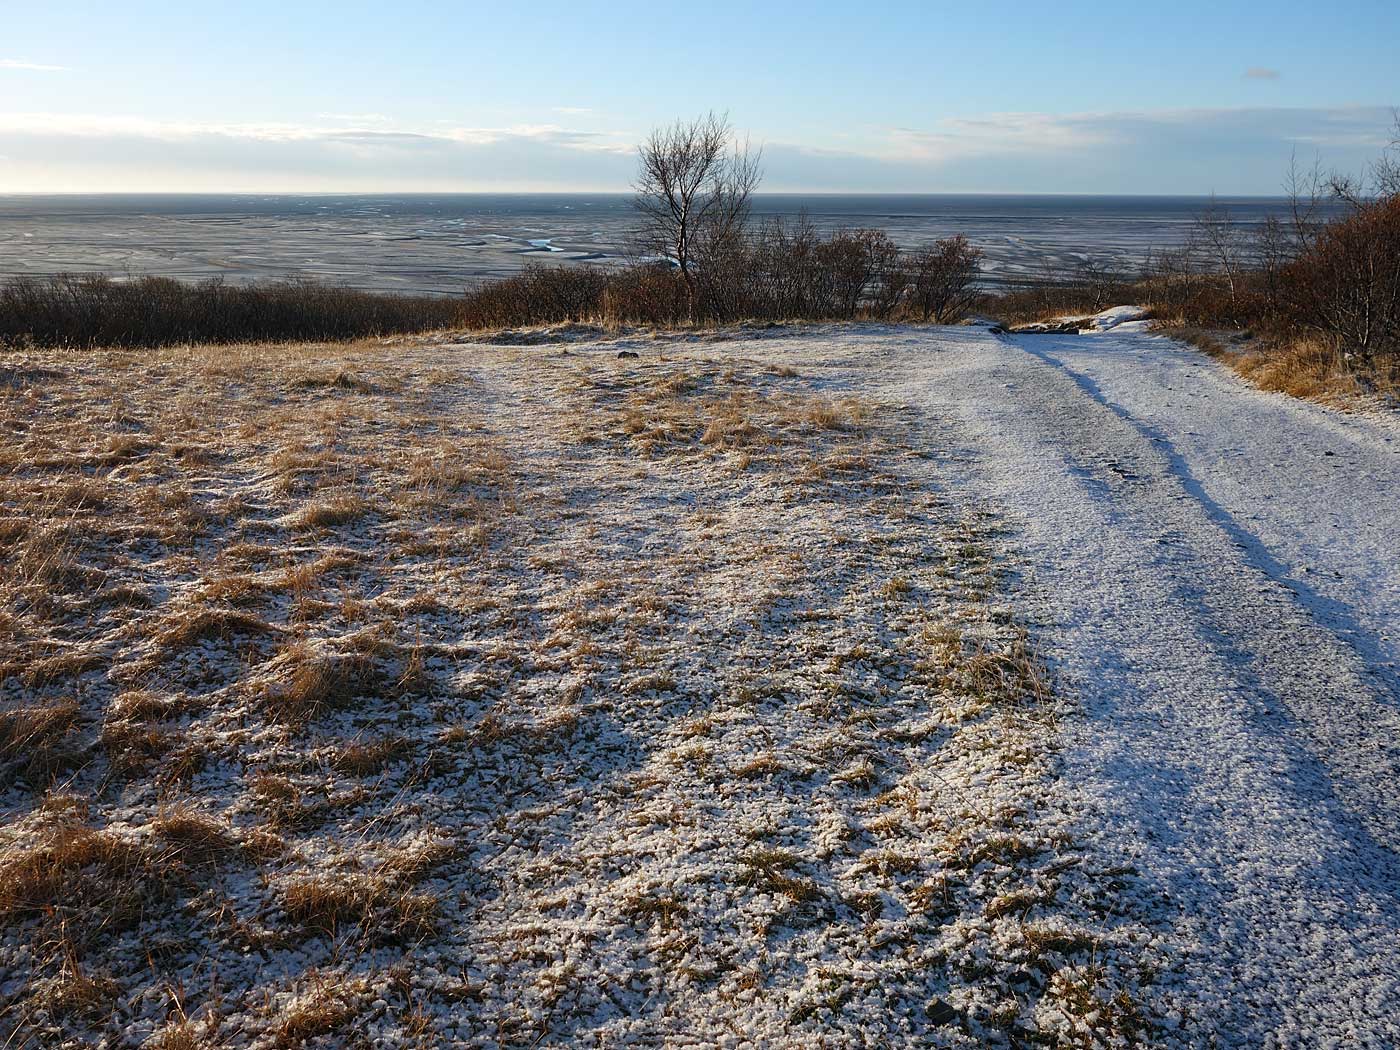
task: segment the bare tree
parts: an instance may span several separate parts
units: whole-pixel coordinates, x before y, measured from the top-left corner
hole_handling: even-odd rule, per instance
[[[1316,157],[1311,168],[1304,173],[1297,165],[1296,153],[1291,157],[1287,176],[1284,183],[1285,194],[1290,201],[1291,217],[1291,234],[1296,251],[1300,251],[1310,244],[1321,224],[1320,213],[1325,201],[1336,194],[1330,184],[1332,180],[1323,174],[1320,158]]]
[[[1276,216],[1270,215],[1265,218],[1254,234],[1252,249],[1258,273],[1258,285],[1267,313],[1274,314],[1282,307],[1285,291],[1283,278],[1288,266],[1295,260],[1302,249],[1296,237],[1287,224]]]
[[[1109,305],[1108,300],[1117,294],[1126,282],[1103,258],[1090,256],[1084,259],[1075,270],[1074,283],[1091,304],[1092,312],[1097,313]]]
[[[641,238],[643,249],[673,260],[686,286],[689,309],[693,317],[697,289],[696,259],[740,240],[749,217],[751,196],[761,178],[761,153],[735,141],[727,116],[711,114],[689,121],[681,121],[654,131],[639,148],[640,169],[635,186],[635,205],[643,219]]]
[[[1326,182],[1333,196],[1355,208],[1360,208],[1374,200],[1394,197],[1400,194],[1400,108],[1393,111],[1393,123],[1390,141],[1364,175],[1359,176],[1333,172]]]
[[[1246,243],[1242,228],[1235,223],[1229,211],[1212,196],[1210,204],[1196,216],[1188,243],[1188,251],[1205,256],[1212,268],[1225,279],[1232,309],[1238,301],[1239,284],[1246,265],[1245,251]]]

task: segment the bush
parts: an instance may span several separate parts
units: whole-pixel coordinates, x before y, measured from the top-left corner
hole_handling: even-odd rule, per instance
[[[694,322],[716,324],[748,319],[776,321],[920,318],[945,323],[959,320],[971,306],[981,253],[958,236],[906,257],[882,230],[856,229],[821,235],[804,216],[791,224],[776,219],[748,235],[714,239],[698,248],[691,283],[666,262],[639,263],[612,271],[588,266],[529,266],[519,274],[493,281],[459,299],[377,294],[306,282],[231,287],[218,279],[191,285],[160,277],[121,282],[101,275],[17,279],[0,288],[0,343],[24,343],[49,347],[156,347],[180,344],[347,339],[457,327],[481,330],[587,321],[672,327]]]
[[[600,318],[617,323],[634,323],[667,327],[679,326],[685,322],[688,309],[688,294],[686,285],[680,273],[665,264],[652,263],[633,266],[611,275],[603,294]]]
[[[608,286],[608,277],[601,271],[591,268],[545,267],[533,263],[520,274],[494,281],[467,295],[455,320],[464,327],[482,329],[577,321],[598,316],[602,310],[604,294]]]
[[[1358,205],[1348,217],[1328,224],[1282,273],[1283,295],[1292,310],[1294,323],[1331,335],[1361,366],[1373,367],[1384,354],[1391,362],[1400,351],[1400,195]]]
[[[971,245],[963,234],[950,238],[942,239],[914,253],[910,270],[910,304],[917,316],[926,321],[932,320],[941,324],[951,323],[964,317],[978,296],[975,287],[983,253]]]
[[[804,215],[790,225],[779,219],[766,224],[749,243],[730,246],[728,258],[708,264],[702,273],[710,275],[701,303],[711,321],[731,321],[743,317],[768,320],[847,320],[862,316],[890,316],[898,304],[886,291],[899,267],[899,251],[883,231],[864,229],[837,231],[824,238]]]
[[[536,266],[514,276],[493,282],[467,296],[460,315],[464,326],[481,329],[594,320],[610,323],[672,327],[693,321],[714,324],[743,320],[849,320],[861,317],[893,319],[907,314],[918,276],[883,230],[858,229],[822,236],[804,216],[791,223],[774,219],[749,236],[716,239],[697,247],[689,284],[678,269],[663,262],[639,263],[616,271]],[[925,275],[925,291],[938,299],[937,320],[956,320],[967,307],[980,253],[963,241],[950,241],[961,268],[939,275],[949,285],[935,294]]]
[[[307,282],[288,282],[240,287],[216,279],[189,285],[172,279],[149,277],[121,283],[105,276],[61,275],[43,278],[18,278],[0,286],[0,343],[24,343],[47,347],[152,347],[198,343],[351,339],[449,327],[458,322],[461,304],[451,299],[378,294]]]

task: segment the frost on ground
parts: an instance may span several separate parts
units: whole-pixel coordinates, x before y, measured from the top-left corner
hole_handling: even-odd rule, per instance
[[[1095,863],[1055,774],[1056,705],[998,571],[1004,541],[996,519],[949,492],[910,411],[863,398],[839,363],[787,366],[781,341],[656,341],[625,363],[612,345],[417,345],[0,357],[0,574],[0,801],[0,1034],[9,1046],[294,1047],[465,1045],[1137,1046],[1151,1037],[1142,986],[1162,959],[1131,913],[1132,872]]]
[[[1034,623],[1063,695],[1078,695],[1083,707],[1064,724],[1061,776],[1106,831],[1098,848],[1127,857],[1158,898],[1178,963],[1153,987],[1176,1047],[1393,1049],[1400,1043],[1400,781],[1400,426],[1385,414],[1347,414],[1252,388],[1214,361],[1170,339],[1131,331],[1126,324],[1104,334],[1002,338],[950,332],[923,341],[896,335],[870,342],[864,352],[884,357],[891,394],[926,408],[932,440],[963,450],[961,491],[978,492],[1003,509],[1023,563],[1019,609]]]

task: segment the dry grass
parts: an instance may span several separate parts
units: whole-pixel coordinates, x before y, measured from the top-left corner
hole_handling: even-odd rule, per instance
[[[997,550],[987,526],[961,520],[909,455],[910,419],[861,395],[856,375],[824,387],[830,367],[738,357],[730,343],[661,337],[642,360],[589,351],[364,345],[0,356],[0,508],[0,537],[16,554],[0,566],[0,785],[10,818],[0,838],[0,947],[35,1045],[119,1044],[134,1031],[166,1048],[214,1046],[233,1029],[262,1046],[342,1045],[371,1022],[390,1045],[435,1045],[451,1022],[473,1039],[516,1045],[612,1040],[576,989],[604,994],[575,958],[656,960],[605,978],[650,1038],[716,1039],[723,1019],[855,1036],[889,1001],[927,995],[928,959],[940,953],[945,997],[1001,995],[1026,946],[1020,901],[1057,845],[1030,820],[1013,821],[982,794],[1039,797],[1047,777],[1041,733],[1049,689],[1025,635],[990,613]],[[822,963],[885,967],[881,990],[827,974],[820,995],[767,959],[778,940]],[[958,948],[918,921],[880,946],[851,938],[883,915],[967,917]],[[1037,903],[1029,917],[1083,927],[1084,887]],[[1056,973],[1087,962],[1042,938],[1036,945]]]
[[[356,521],[368,511],[369,503],[356,493],[337,493],[321,497],[296,512],[292,518],[292,524],[299,529],[331,529]]]
[[[1392,406],[1400,402],[1400,371],[1377,371],[1362,375],[1348,368],[1346,360],[1334,343],[1320,336],[1302,337],[1285,340],[1183,326],[1164,329],[1166,333],[1191,344],[1223,362],[1249,382],[1263,390],[1281,393],[1297,398],[1345,407],[1379,399]]]
[[[349,927],[357,926],[362,937],[369,940],[420,938],[431,933],[438,916],[439,902],[431,895],[410,891],[382,877],[353,874],[325,876],[291,881],[282,888],[282,903],[289,920],[332,938]]]
[[[61,698],[29,706],[11,708],[0,712],[0,762],[9,775],[17,775],[33,783],[46,782],[58,773],[81,763],[84,759],[73,734],[79,715],[79,707],[73,699]]]
[[[285,1008],[271,1026],[272,1045],[279,1050],[296,1050],[316,1038],[344,1031],[360,1011],[368,989],[363,981],[337,981],[331,976],[316,975],[302,996]]]
[[[106,830],[84,827],[58,826],[30,844],[10,847],[0,857],[0,922],[13,923],[32,917],[42,917],[68,940],[88,945],[136,923],[169,893],[181,870],[172,855]]]
[[[381,772],[385,766],[405,756],[410,750],[410,743],[401,737],[387,736],[374,740],[352,741],[336,749],[331,761],[334,769],[352,776],[365,777]]]
[[[280,721],[298,724],[313,720],[335,707],[349,704],[356,695],[374,689],[376,681],[370,663],[361,656],[332,654],[318,651],[305,642],[295,642],[281,652],[268,667],[274,673],[265,688],[265,708],[272,717]]]
[[[172,851],[175,858],[189,865],[215,864],[226,861],[240,848],[238,840],[226,822],[187,806],[182,806],[159,814],[151,825],[155,835]]]
[[[227,640],[241,635],[248,636],[270,635],[277,633],[277,628],[262,618],[236,609],[220,608],[201,608],[193,610],[183,610],[170,618],[166,627],[159,632],[158,641],[164,647],[181,647],[212,639]]]

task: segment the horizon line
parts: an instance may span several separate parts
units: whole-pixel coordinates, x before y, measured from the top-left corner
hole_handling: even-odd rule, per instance
[[[215,196],[261,197],[379,197],[504,196],[537,197],[555,196],[634,197],[636,191],[618,190],[341,190],[158,189],[125,190],[0,190],[0,199],[16,197],[127,197],[150,196],[186,197]],[[1288,200],[1288,194],[1239,193],[1216,191],[1206,193],[1166,192],[1142,192],[1134,193],[1083,191],[1063,192],[988,190],[780,190],[754,191],[753,198],[778,197],[1000,197],[1148,199],[1161,198],[1243,200]]]

